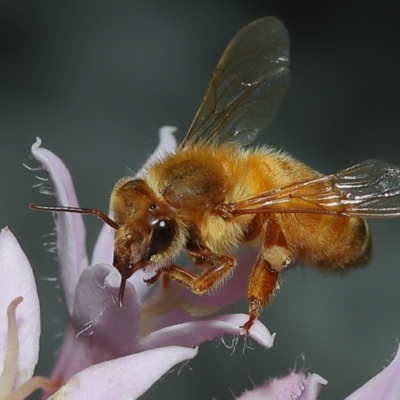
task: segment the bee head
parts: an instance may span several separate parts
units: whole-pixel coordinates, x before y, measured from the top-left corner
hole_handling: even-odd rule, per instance
[[[181,250],[185,241],[185,230],[184,226],[177,217],[175,209],[161,199],[157,198],[154,192],[144,180],[123,178],[115,185],[111,197],[110,208],[115,222],[119,227],[115,231],[114,246],[115,244],[114,266],[121,272],[123,279],[128,279],[137,269],[149,270],[153,267],[157,270],[167,265]]]

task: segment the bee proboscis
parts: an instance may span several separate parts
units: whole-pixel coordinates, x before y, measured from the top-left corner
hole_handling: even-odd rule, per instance
[[[331,175],[322,175],[286,154],[268,147],[245,148],[275,116],[289,84],[289,36],[281,21],[272,16],[252,22],[237,33],[224,52],[216,68],[201,105],[186,136],[176,152],[167,154],[149,166],[142,178],[126,177],[117,182],[112,192],[110,205],[111,219],[99,210],[58,206],[54,207],[30,205],[33,209],[94,214],[115,229],[114,248],[114,265],[122,275],[119,297],[121,305],[127,279],[138,270],[154,271],[154,276],[146,282],[153,284],[162,276],[167,280],[172,279],[201,295],[229,277],[237,264],[232,250],[245,243],[253,244],[259,251],[250,275],[248,285],[249,319],[241,328],[241,333],[247,333],[263,308],[276,292],[282,271],[294,263],[299,262],[330,270],[341,270],[365,264],[370,257],[371,239],[365,218],[383,218],[400,216],[400,169],[378,160],[368,160]],[[202,273],[192,273],[173,262],[182,250]]]

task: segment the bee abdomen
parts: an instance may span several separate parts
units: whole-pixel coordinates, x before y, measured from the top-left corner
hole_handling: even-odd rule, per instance
[[[290,220],[290,224],[286,224],[284,232],[285,236],[290,244],[291,249],[297,260],[301,262],[325,269],[336,269],[340,270],[360,266],[366,264],[370,258],[372,247],[371,237],[367,223],[365,219],[330,216],[324,216],[310,215],[302,214],[304,215],[290,216],[286,217],[285,220]],[[291,231],[295,230],[295,234]]]
[[[327,249],[325,256],[316,266],[325,268],[342,269],[351,268],[365,265],[370,259],[372,251],[372,241],[368,225],[365,219],[349,218],[344,220],[343,229],[335,232],[331,232],[331,244]]]

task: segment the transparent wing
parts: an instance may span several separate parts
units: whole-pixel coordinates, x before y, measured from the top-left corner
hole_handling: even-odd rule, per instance
[[[255,197],[235,203],[221,205],[221,215],[232,216],[251,213],[310,213],[353,217],[382,218],[400,216],[400,168],[378,160],[368,160],[334,174],[295,183],[263,193]]]
[[[281,21],[272,17],[267,17],[255,21],[246,26],[236,34],[224,52],[214,72],[200,107],[188,132],[180,147],[198,143],[209,144],[213,143],[236,142],[247,144],[254,140],[259,131],[271,123],[276,114],[288,87],[289,81],[289,39],[287,31]]]

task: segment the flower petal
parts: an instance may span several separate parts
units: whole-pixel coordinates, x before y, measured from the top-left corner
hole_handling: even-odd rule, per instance
[[[172,135],[177,129],[176,127],[164,126],[159,131],[159,136],[160,142],[156,149],[136,175],[135,177],[138,178],[142,177],[146,175],[146,168],[150,165],[162,158],[164,154],[176,151],[177,145],[176,138]]]
[[[65,297],[68,310],[71,314],[72,309],[75,287],[82,271],[88,264],[86,253],[85,240],[86,233],[81,214],[60,212],[62,213],[56,213],[55,221],[57,234],[57,250],[59,265],[59,275]],[[42,141],[38,138],[36,142],[32,146],[31,150],[33,158],[43,166],[41,167],[49,173],[52,189],[52,193],[55,197],[58,205],[78,207],[78,203],[71,177],[67,169],[60,159],[51,152],[40,147]]]
[[[258,386],[251,390],[243,393],[237,400],[290,400],[294,399],[301,400],[316,400],[322,384],[326,384],[328,382],[316,374],[310,374],[306,376],[304,373],[295,373],[293,372],[285,377],[277,379],[277,378],[271,380],[262,385]]]
[[[122,309],[118,305],[117,300],[121,278],[120,274],[114,267],[104,264],[98,264],[84,270],[80,278],[76,289],[74,307],[72,318],[76,327],[80,331],[79,335],[90,337],[91,341],[95,341],[113,353],[115,357],[130,354],[132,343],[137,334],[139,328],[141,315],[141,304],[136,294],[134,287],[128,282],[127,283],[124,295],[124,303]]]
[[[244,314],[226,314],[211,319],[200,321],[193,321],[170,326],[151,333],[137,341],[136,346],[136,351],[142,351],[150,348],[175,345],[187,347],[193,347],[205,341],[228,334],[240,336],[240,326],[244,324],[248,319],[248,315]],[[250,330],[248,336],[256,341],[262,346],[266,348],[271,348],[274,341],[275,334],[271,335],[267,328],[257,320]]]
[[[3,228],[0,233],[0,273],[3,281],[2,290],[0,298],[0,368],[4,365],[5,350],[7,347],[7,309],[10,303],[17,297],[21,296],[25,299],[19,306],[16,311],[19,344],[18,371],[14,386],[18,386],[32,377],[34,369],[38,360],[40,329],[40,308],[36,285],[32,269],[28,260],[15,237],[8,228]]]
[[[346,400],[396,400],[400,399],[400,347],[399,345],[396,355],[390,364],[382,371],[345,399]]]
[[[317,374],[308,374],[305,378],[302,383],[302,392],[298,399],[299,400],[316,400],[320,391],[322,387],[321,385],[325,385],[329,382]]]
[[[114,267],[104,264],[98,264],[91,267],[86,268],[81,275],[76,288],[75,299],[71,318],[73,322],[69,327],[62,345],[61,350],[51,376],[55,378],[60,375],[66,380],[79,371],[94,364],[127,355],[132,353],[136,336],[139,328],[141,315],[141,304],[132,285],[128,281],[125,291],[123,309],[119,308],[116,299],[118,295],[120,280],[120,274]]]
[[[120,399],[135,399],[139,397],[173,366],[181,362],[192,358],[197,354],[197,350],[181,347],[173,346],[150,350],[141,353],[120,358],[98,364],[86,369],[72,377],[60,390],[53,395],[50,399],[54,400],[65,399],[71,400],[78,399],[88,399],[93,398],[94,392],[97,400]]]
[[[105,224],[104,224],[100,232],[99,236],[95,245],[91,261],[91,265],[102,263],[112,265],[114,252],[114,233],[111,227]]]

